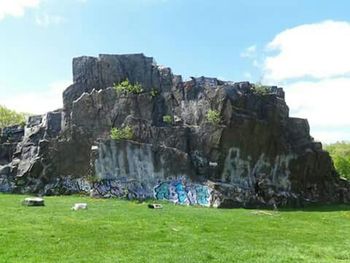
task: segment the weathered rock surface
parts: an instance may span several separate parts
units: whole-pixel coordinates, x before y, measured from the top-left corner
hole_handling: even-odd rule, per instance
[[[311,138],[307,120],[289,117],[289,109],[285,102],[283,89],[269,86],[264,93],[259,93],[249,81],[236,83],[203,77],[183,81],[181,77],[172,73],[171,69],[156,65],[152,59],[141,54],[128,55],[101,55],[97,58],[91,57],[81,57],[73,59],[73,84],[65,90],[63,96],[64,108],[44,115],[31,117],[25,128],[13,127],[2,130],[0,149],[0,192],[38,193],[46,195],[79,193],[83,192],[99,197],[119,197],[143,199],[151,197],[169,200],[177,203],[221,207],[301,205],[306,202],[348,202],[350,198],[349,183],[339,178],[328,153],[322,150],[322,145]],[[126,79],[142,85],[143,92],[139,94],[116,92],[112,85]],[[110,139],[111,127],[132,127],[133,137],[129,140],[114,141]],[[209,110],[220,112],[221,120],[218,124],[210,123],[206,117]],[[164,116],[171,116],[173,123],[164,122]]]

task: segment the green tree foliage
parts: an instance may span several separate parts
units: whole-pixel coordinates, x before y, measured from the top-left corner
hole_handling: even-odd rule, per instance
[[[25,123],[25,119],[26,115],[23,113],[19,113],[15,111],[8,109],[5,107],[0,105],[0,128],[2,128],[13,125],[23,125],[23,127]]]
[[[128,140],[132,139],[133,135],[133,131],[131,127],[129,126],[127,126],[123,128],[112,128],[110,133],[111,139],[116,140]]]
[[[114,89],[118,92],[123,92],[136,94],[140,94],[143,90],[141,84],[137,83],[133,84],[130,83],[128,79],[127,79],[117,84],[115,82],[114,87]]]
[[[209,122],[215,125],[219,124],[221,120],[220,112],[216,110],[209,110],[206,116],[208,121]]]
[[[331,144],[326,146],[325,148],[330,154],[333,160],[335,167],[340,175],[348,179],[350,179],[350,142],[336,142],[338,143]]]

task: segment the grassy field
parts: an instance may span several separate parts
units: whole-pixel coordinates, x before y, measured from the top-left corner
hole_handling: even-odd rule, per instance
[[[74,196],[66,197],[45,197],[46,207],[25,207],[20,205],[25,196],[0,194],[0,262],[175,262],[350,262],[350,205],[317,207],[300,210],[284,210],[279,212],[241,209],[224,210],[194,207],[177,206],[165,202],[162,210],[147,209],[147,203],[138,203],[112,199],[106,200]],[[89,210],[71,211],[71,206],[77,202],[88,202]]]

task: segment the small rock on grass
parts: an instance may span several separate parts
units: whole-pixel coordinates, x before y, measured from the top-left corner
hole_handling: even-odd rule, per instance
[[[72,210],[76,211],[79,210],[86,210],[88,207],[87,203],[75,203],[73,207],[72,206]]]
[[[148,208],[155,209],[161,209],[164,207],[160,204],[150,204],[149,203]]]
[[[22,205],[29,206],[45,206],[44,201],[44,199],[43,198],[35,197],[28,197],[30,198],[26,198],[22,201]]]

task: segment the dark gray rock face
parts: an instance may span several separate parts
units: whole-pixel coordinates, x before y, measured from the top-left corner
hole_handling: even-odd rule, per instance
[[[13,126],[3,128],[0,135],[0,143],[15,143],[21,141],[24,135],[24,127],[17,125]]]
[[[0,146],[0,191],[5,192],[39,193],[49,195],[58,194],[85,193],[101,197],[150,198],[165,199],[176,203],[220,207],[243,207],[299,205],[305,202],[348,202],[350,198],[349,183],[339,178],[328,153],[322,150],[322,145],[311,138],[307,120],[289,117],[289,109],[285,102],[283,89],[276,87],[268,87],[265,93],[259,93],[249,81],[235,83],[206,77],[192,78],[188,81],[183,81],[181,76],[173,75],[170,68],[157,66],[152,59],[141,54],[128,55],[101,55],[97,58],[91,57],[80,57],[73,60],[73,83],[63,94],[64,108],[44,115],[31,117],[24,130],[17,128],[4,129]],[[126,79],[142,86],[143,91],[139,94],[116,92],[112,86]],[[116,141],[110,139],[111,127],[121,128],[129,126],[132,130],[132,139]],[[207,115],[210,110],[220,113],[220,122],[214,123],[209,121]]]
[[[145,90],[160,89],[160,83],[161,75],[165,75],[170,72],[165,72],[153,64],[153,59],[145,56],[142,54],[134,54],[130,55],[101,55],[97,58],[91,57],[81,57],[73,59],[73,80],[74,84],[69,87],[65,90],[63,96],[64,108],[68,113],[74,100],[78,99],[84,92],[90,93],[93,89],[98,90],[113,86],[114,83],[118,83],[126,79],[133,83],[139,82]],[[168,79],[172,80],[171,71]],[[164,81],[165,86],[170,84]]]

